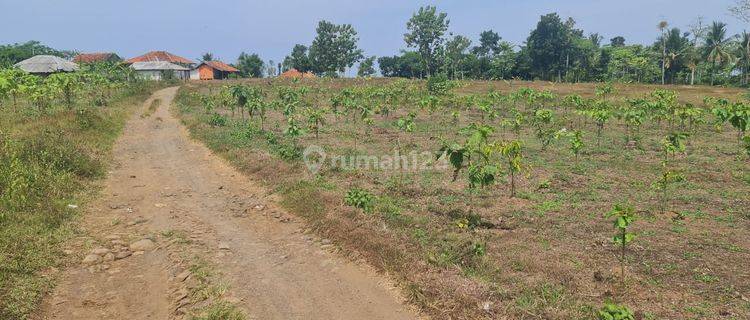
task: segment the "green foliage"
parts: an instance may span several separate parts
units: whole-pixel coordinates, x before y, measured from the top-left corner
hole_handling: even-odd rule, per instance
[[[374,68],[374,63],[376,58],[375,56],[371,56],[362,60],[360,63],[357,74],[358,77],[369,77],[373,76],[376,72]]]
[[[635,320],[634,313],[627,307],[622,305],[607,303],[597,312],[597,320]]]
[[[434,95],[444,95],[448,93],[455,85],[452,81],[448,79],[447,75],[443,73],[439,73],[428,78],[427,83],[427,88],[428,92]]]
[[[621,253],[620,259],[621,269],[621,280],[624,284],[625,278],[625,259],[626,247],[635,239],[635,234],[628,231],[631,225],[636,220],[635,211],[632,207],[620,204],[616,204],[611,211],[610,211],[604,215],[609,218],[614,218],[613,224],[617,232],[613,237],[612,240],[614,244],[620,247]]]
[[[226,117],[218,113],[213,113],[210,117],[208,121],[209,124],[213,126],[220,127],[226,126],[227,122],[227,121]]]
[[[352,189],[348,190],[344,198],[344,204],[355,207],[361,209],[367,213],[371,213],[374,207],[375,198],[372,194],[367,191],[363,189],[357,188]]]
[[[259,55],[255,53],[249,54],[242,52],[239,56],[237,60],[237,69],[240,70],[240,75],[244,77],[249,77],[256,78],[263,77],[264,65],[263,59],[261,59]]]
[[[352,25],[348,24],[337,25],[324,20],[319,22],[316,31],[317,34],[310,47],[309,52],[309,56],[315,71],[328,76],[337,77],[336,72],[344,72],[346,68],[350,68],[355,63],[363,58],[363,51],[357,47],[358,38],[357,34]]]
[[[542,145],[542,150],[546,150],[553,140],[557,131],[555,128],[554,120],[553,111],[549,109],[539,109],[534,112],[534,116],[532,122],[535,128],[535,132],[537,137],[540,141]]]
[[[443,37],[447,31],[449,24],[446,13],[438,13],[434,6],[426,6],[419,9],[410,19],[407,23],[407,28],[408,32],[404,35],[404,40],[408,47],[412,47],[416,48],[421,58],[422,66],[422,70],[424,70],[426,75],[430,75],[436,68],[437,63],[435,58],[437,51],[442,45],[444,41]]]

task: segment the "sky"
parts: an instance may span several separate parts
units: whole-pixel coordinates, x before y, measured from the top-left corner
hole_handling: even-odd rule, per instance
[[[557,12],[564,18],[572,17],[586,33],[598,32],[607,40],[620,34],[629,43],[652,44],[658,35],[657,23],[663,19],[685,31],[700,15],[708,22],[718,20],[728,23],[730,34],[738,33],[750,27],[729,15],[727,9],[735,0],[527,0],[523,1],[487,0],[425,1],[391,0],[352,1],[338,0],[303,1],[299,0],[254,1],[226,0],[202,1],[188,0],[0,0],[0,45],[35,40],[57,49],[77,50],[83,52],[115,52],[126,59],[153,50],[165,50],[196,61],[203,52],[212,52],[216,58],[233,63],[241,52],[257,53],[265,60],[281,61],[296,43],[310,45],[315,35],[315,28],[319,20],[352,24],[359,34],[359,46],[367,56],[393,55],[406,48],[403,39],[407,20],[421,5],[434,5],[450,19],[450,32],[467,36],[476,44],[480,31],[494,29],[504,40],[521,45],[544,13]]]

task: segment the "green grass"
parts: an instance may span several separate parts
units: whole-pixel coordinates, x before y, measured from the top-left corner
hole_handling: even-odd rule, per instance
[[[52,280],[41,275],[45,270],[61,265],[63,242],[72,235],[75,228],[73,221],[81,207],[92,196],[92,181],[103,177],[106,173],[109,151],[129,115],[149,95],[153,88],[149,85],[138,85],[119,94],[109,107],[92,107],[80,106],[71,111],[60,108],[54,108],[42,113],[27,109],[14,113],[8,108],[0,108],[0,161],[3,165],[0,169],[0,319],[25,319],[36,307],[41,297],[52,286]]]

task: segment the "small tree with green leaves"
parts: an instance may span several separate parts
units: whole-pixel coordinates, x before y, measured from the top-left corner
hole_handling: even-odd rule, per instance
[[[662,212],[666,212],[668,205],[668,191],[671,184],[682,180],[684,178],[675,169],[671,160],[675,157],[677,153],[681,153],[685,151],[685,145],[688,135],[683,133],[673,133],[666,136],[662,143],[663,155],[662,164],[662,172],[660,177],[655,184],[657,190],[661,191],[661,206]]]
[[[314,132],[316,139],[319,137],[319,133],[322,126],[326,125],[325,114],[326,114],[325,109],[309,107],[305,109],[305,112],[307,119],[308,128]]]
[[[516,140],[511,141],[505,141],[497,145],[497,148],[507,166],[510,183],[511,197],[515,197],[516,193],[516,177],[525,169],[525,165],[523,161],[523,147],[521,142]]]
[[[634,233],[629,232],[630,227],[636,218],[635,211],[633,207],[621,204],[616,204],[611,211],[610,211],[604,215],[608,218],[614,218],[613,223],[617,233],[613,236],[612,241],[620,250],[620,257],[621,280],[624,285],[625,279],[626,248],[636,238]]]
[[[569,148],[574,155],[576,164],[577,166],[579,162],[579,155],[585,145],[583,139],[583,130],[577,130],[569,131],[565,129],[561,129],[556,135],[556,138],[565,137],[569,138]]]
[[[552,110],[548,109],[539,109],[534,112],[533,124],[535,128],[535,132],[537,137],[542,145],[542,150],[546,150],[553,140],[555,135],[556,131],[554,127],[554,119]]]

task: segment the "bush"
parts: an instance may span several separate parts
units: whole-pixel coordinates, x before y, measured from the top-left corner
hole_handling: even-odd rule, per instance
[[[209,119],[208,123],[213,126],[216,126],[221,127],[226,126],[227,122],[227,118],[217,113],[214,113]]]
[[[447,76],[443,73],[439,73],[428,78],[427,83],[427,89],[431,94],[438,95],[444,95],[455,86],[453,82],[449,80]]]
[[[635,318],[633,312],[626,306],[609,303],[606,303],[604,307],[599,311],[598,316],[598,320],[634,320]]]
[[[351,206],[361,209],[367,213],[372,213],[375,197],[367,191],[359,188],[353,188],[346,193],[344,200],[345,204]]]

